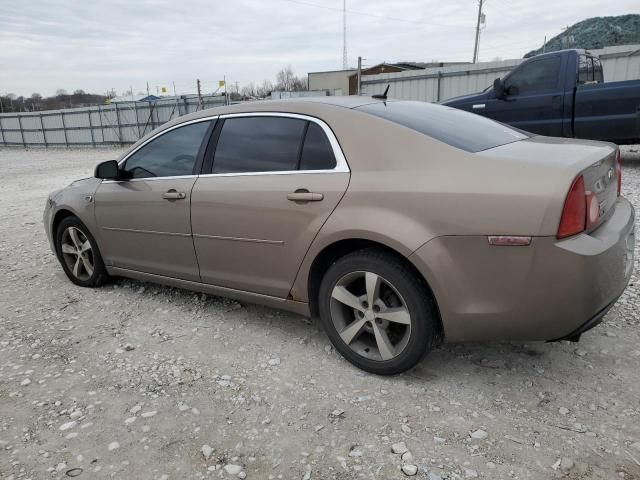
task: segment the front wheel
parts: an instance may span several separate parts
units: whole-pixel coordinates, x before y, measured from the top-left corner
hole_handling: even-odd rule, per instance
[[[85,287],[98,287],[108,279],[108,275],[96,243],[93,237],[85,225],[75,217],[65,217],[56,230],[56,250],[61,264],[65,273],[70,280],[77,285]]]
[[[362,369],[376,374],[389,375],[403,372],[414,366],[435,343],[438,335],[438,317],[433,301],[426,287],[413,269],[400,258],[378,249],[366,249],[349,254],[336,261],[325,274],[319,290],[319,305],[320,315],[324,328],[335,347],[347,360]]]

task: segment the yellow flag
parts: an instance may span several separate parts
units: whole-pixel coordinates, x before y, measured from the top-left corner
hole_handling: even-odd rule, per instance
[[[225,85],[225,81],[224,80],[220,80],[222,81],[219,81],[219,88],[222,87],[226,86]]]
[[[163,86],[161,87],[160,88],[160,93],[163,94],[167,94],[169,90],[168,87]]]

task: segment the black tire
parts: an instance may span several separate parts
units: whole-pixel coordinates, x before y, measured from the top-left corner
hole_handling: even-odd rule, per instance
[[[339,259],[327,270],[320,285],[318,303],[321,321],[326,332],[335,347],[349,362],[366,371],[382,375],[391,375],[401,373],[415,366],[436,343],[439,337],[439,319],[435,303],[427,287],[414,269],[402,258],[377,248],[371,248],[351,253]],[[332,298],[332,293],[340,281],[353,275],[358,275],[364,272],[370,272],[386,281],[389,289],[400,295],[403,306],[410,316],[409,331],[404,333],[403,347],[395,357],[386,360],[368,358],[357,352],[344,341],[339,333],[332,315],[332,304],[334,314],[337,309],[346,309],[348,318],[350,307]],[[379,322],[383,320],[366,320],[364,315],[354,309],[352,313],[355,319],[347,327],[357,323],[359,316],[373,332],[373,322]],[[369,331],[368,335],[377,341],[373,333]],[[386,334],[387,341],[391,338]],[[370,338],[363,340],[371,342]],[[364,333],[359,333],[360,338]],[[389,327],[393,324],[388,322]]]
[[[55,233],[55,244],[57,256],[66,275],[75,284],[84,287],[92,288],[97,287],[105,283],[109,278],[96,242],[88,228],[75,216],[70,216],[63,219],[60,223]],[[79,275],[74,274],[73,267],[68,264],[70,255],[63,252],[63,242],[67,235],[70,228],[75,229],[81,233],[81,238],[89,242],[91,249],[84,252],[85,258],[93,267],[90,275],[83,263]]]

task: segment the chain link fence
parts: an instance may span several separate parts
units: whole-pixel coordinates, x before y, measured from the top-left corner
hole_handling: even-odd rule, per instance
[[[133,143],[160,125],[180,116],[197,111],[224,105],[224,96],[202,96],[202,103],[197,96],[183,96],[147,102],[120,102],[106,105],[40,112],[27,112],[0,114],[0,146],[47,147],[101,146],[122,145]]]

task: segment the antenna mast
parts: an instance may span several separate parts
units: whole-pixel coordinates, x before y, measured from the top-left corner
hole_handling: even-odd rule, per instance
[[[343,0],[343,69],[347,71],[348,67],[347,42],[347,25],[346,4],[346,0]]]

